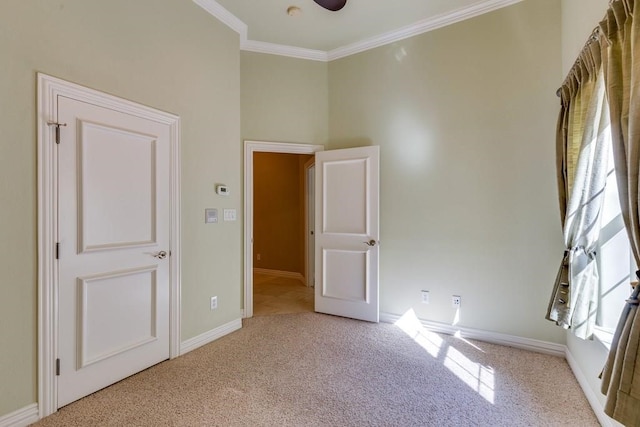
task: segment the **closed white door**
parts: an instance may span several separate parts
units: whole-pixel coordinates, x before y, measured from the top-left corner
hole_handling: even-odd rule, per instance
[[[170,357],[169,340],[170,132],[168,125],[58,95],[58,122],[63,123],[59,147],[58,229],[59,233],[58,346],[59,369],[57,406],[61,407]]]
[[[379,245],[379,146],[316,152],[316,262],[315,311],[335,315],[374,322],[379,322],[378,273]]]

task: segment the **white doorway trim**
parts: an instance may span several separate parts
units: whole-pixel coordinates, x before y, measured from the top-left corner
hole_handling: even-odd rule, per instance
[[[307,154],[312,155],[317,152],[324,150],[324,146],[305,144],[245,140],[244,175],[244,235],[245,239],[244,246],[244,308],[243,313],[245,318],[249,318],[253,316],[253,172],[253,154],[257,152],[286,153],[284,154]]]
[[[180,253],[180,117],[43,74],[37,76],[38,86],[37,138],[38,175],[38,395],[39,417],[42,418],[57,411],[57,382],[55,360],[58,350],[58,307],[57,303],[58,287],[58,268],[55,257],[55,246],[58,233],[57,178],[57,154],[55,136],[55,127],[47,124],[57,120],[57,97],[62,96],[94,104],[168,125],[171,129],[170,144],[170,229],[170,342],[170,358],[178,357],[180,349]]]
[[[315,245],[315,235],[313,241],[310,239],[315,228],[315,167],[315,157],[306,162],[304,166],[305,209],[305,270],[305,283],[308,288],[314,286],[314,279],[313,275],[315,260],[315,253],[312,249]]]

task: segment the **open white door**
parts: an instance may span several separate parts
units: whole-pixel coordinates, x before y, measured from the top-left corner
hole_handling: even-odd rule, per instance
[[[379,322],[378,268],[379,250],[379,147],[372,146],[349,149],[316,152],[316,215],[315,242],[316,262],[315,311],[340,316],[374,322]]]

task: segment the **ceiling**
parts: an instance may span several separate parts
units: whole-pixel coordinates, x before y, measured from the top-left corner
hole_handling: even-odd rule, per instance
[[[523,0],[348,0],[346,6],[340,11],[332,12],[322,8],[312,0],[192,0],[241,34],[241,49],[327,61],[376,47],[489,12]],[[286,12],[289,6],[297,6],[302,12],[290,17]]]

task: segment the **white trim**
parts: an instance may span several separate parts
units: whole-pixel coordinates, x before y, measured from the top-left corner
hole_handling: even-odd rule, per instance
[[[328,60],[332,61],[412,37],[450,25],[479,16],[486,13],[521,2],[522,0],[486,0],[456,10],[422,20],[412,24],[360,41],[338,48],[332,50],[328,52]]]
[[[315,282],[314,278],[311,277],[311,269],[310,262],[315,264],[315,260],[310,260],[310,236],[315,227],[315,223],[311,225],[309,219],[312,214],[315,219],[315,209],[310,213],[310,199],[311,201],[310,193],[313,192],[314,207],[315,205],[315,189],[311,190],[309,176],[311,168],[315,168],[315,157],[305,162],[303,177],[304,193],[305,197],[304,204],[305,211],[304,220],[305,218],[304,225],[305,234],[304,243],[305,249],[304,253],[305,263],[305,283],[307,287],[313,287]]]
[[[270,269],[258,268],[254,268],[253,271],[255,273],[261,274],[269,276],[287,278],[302,280],[304,283],[305,279],[302,273],[297,272],[283,271]]]
[[[242,319],[239,318],[232,321],[197,336],[184,341],[180,347],[180,355],[183,355],[200,347],[205,345],[242,328]]]
[[[245,140],[244,157],[244,310],[244,317],[249,318],[253,316],[253,201],[253,154],[257,152],[288,153],[289,154],[314,154],[315,152],[324,150],[324,146],[298,143],[289,143]]]
[[[169,314],[170,330],[170,359],[180,356],[181,330],[181,310],[182,306],[181,295],[181,279],[182,275],[181,266],[182,247],[181,242],[181,132],[181,122],[179,116],[174,116],[174,121],[171,127],[172,132],[170,150],[171,163],[170,168],[170,255],[170,310]]]
[[[566,346],[561,344],[504,334],[482,330],[455,326],[437,322],[420,319],[421,324],[426,328],[431,331],[444,334],[460,336],[464,338],[475,339],[486,342],[503,345],[526,350],[562,357],[564,357]],[[386,323],[396,323],[402,316],[386,313],[380,313],[380,321]]]
[[[57,157],[54,139],[54,129],[46,123],[55,120],[58,114],[57,107],[57,97],[62,96],[81,101],[98,105],[128,114],[165,124],[170,127],[170,227],[170,314],[170,358],[177,357],[180,353],[180,268],[181,263],[180,224],[180,120],[178,116],[145,106],[53,77],[38,72],[38,112],[37,116],[38,160],[38,340],[38,391],[39,413],[41,418],[57,411],[57,385],[54,362],[58,354],[57,315],[58,271],[54,256],[55,237],[57,233]]]
[[[248,29],[246,24],[214,0],[194,0],[192,1],[205,10],[224,24],[239,34],[242,40],[246,40]]]
[[[595,325],[593,335],[594,339],[606,348],[607,352],[610,350],[614,335],[615,331],[608,330],[600,327]]]
[[[240,49],[246,51],[263,53],[317,61],[328,62],[402,40],[466,20],[518,3],[524,0],[481,0],[474,4],[422,20],[406,26],[328,51],[309,49],[248,39],[248,26],[238,18],[214,0],[193,0],[194,2],[240,35]]]
[[[579,366],[568,347],[565,347],[565,357],[576,379],[581,387],[583,392],[595,414],[598,420],[603,427],[614,427],[614,424],[611,418],[604,413],[604,408],[594,392],[591,388],[587,380],[585,375]]]
[[[55,117],[51,112],[56,110],[55,96],[48,87],[48,81],[38,75],[37,154],[38,160],[38,344],[38,390],[39,416],[42,418],[56,411],[57,394],[54,359],[57,352],[57,318],[55,293],[53,287],[56,283],[57,271],[57,264],[54,260],[54,249],[57,224],[56,214],[57,210],[57,187],[54,180],[57,175],[57,163],[53,148],[54,138],[51,130],[46,123],[50,117]]]
[[[241,40],[241,50],[251,52],[271,54],[295,58],[325,62],[329,62],[329,56],[326,51],[309,49],[272,43],[252,40]]]
[[[38,405],[35,403],[13,412],[0,417],[0,427],[25,427],[39,420],[39,414]]]

